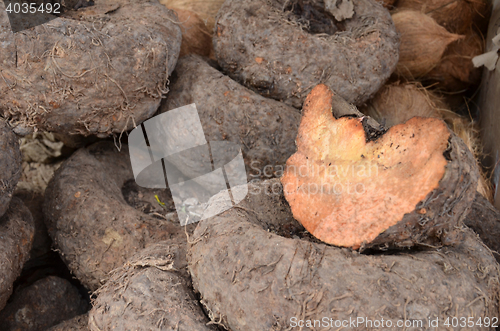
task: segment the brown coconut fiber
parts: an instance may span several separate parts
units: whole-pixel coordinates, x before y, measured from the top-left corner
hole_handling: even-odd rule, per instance
[[[472,62],[472,58],[483,53],[484,47],[484,39],[478,32],[471,30],[466,34],[464,39],[460,39],[450,44],[443,55],[442,59],[436,67],[427,74],[425,78],[437,83],[436,88],[452,92],[460,92],[470,87],[479,85],[481,78],[482,68],[475,68]]]
[[[401,40],[399,60],[396,69],[397,74],[408,79],[420,78],[430,72],[440,61],[448,45],[457,40],[464,37],[459,35],[448,32],[445,28],[436,23],[436,21],[429,16],[417,11],[405,10],[391,15],[397,30],[401,35]]]
[[[223,0],[160,0],[160,3],[170,8],[181,9],[190,11],[196,13],[203,21],[206,25],[209,31],[212,32],[214,27],[215,22],[215,18],[217,14],[219,9],[225,1]]]
[[[433,18],[436,22],[444,27],[450,32],[462,34],[467,32],[470,27],[475,24],[482,28],[486,26],[485,22],[488,22],[490,6],[486,0],[399,0],[397,4],[398,9],[403,10],[412,10],[419,11],[428,15]]]
[[[377,0],[377,2],[381,3],[384,7],[389,9],[393,8],[395,3],[396,3],[396,0]]]
[[[385,127],[391,127],[397,124],[403,123],[415,116],[428,117],[438,117],[438,113],[437,109],[447,107],[434,93],[425,89],[420,83],[405,83],[395,82],[397,83],[388,84],[382,87],[372,100],[360,110],[365,114],[372,117]]]
[[[177,14],[182,34],[182,42],[179,57],[189,54],[196,54],[208,57],[213,52],[212,41],[212,34],[199,15],[192,11],[182,9],[178,9],[174,9]]]

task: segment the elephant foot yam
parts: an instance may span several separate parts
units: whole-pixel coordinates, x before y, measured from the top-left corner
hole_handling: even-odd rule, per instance
[[[309,91],[319,83],[324,83],[350,103],[361,105],[371,97],[385,82],[396,68],[399,55],[399,37],[388,10],[373,0],[328,1],[318,0],[233,0],[224,2],[218,14],[213,37],[215,55],[224,72],[242,84],[266,97],[273,98],[300,109]]]
[[[192,55],[180,59],[174,73],[168,98],[161,108],[162,114],[177,108],[195,103],[197,109],[201,125],[207,141],[228,141],[238,144],[241,148],[249,177],[253,179],[275,177],[274,172],[281,174],[287,159],[295,152],[294,142],[300,121],[300,112],[296,109],[274,100],[265,98],[241,85],[210,65],[200,57]],[[161,150],[166,146],[173,148],[172,142],[177,142],[176,137],[186,136],[186,128],[172,121],[162,121],[154,132],[148,133],[149,142],[154,150]],[[200,175],[200,167],[198,163],[192,164],[187,155],[175,165],[190,178],[194,178]],[[228,151],[223,155],[231,155]]]
[[[372,125],[373,120],[367,117],[343,116],[352,109],[352,115],[360,113],[324,85],[318,85],[308,96],[303,109],[303,115],[296,141],[298,151],[288,159],[286,169],[281,180],[284,186],[285,196],[291,207],[294,217],[313,235],[326,243],[355,249],[373,247],[384,249],[391,247],[407,247],[420,244],[440,245],[454,243],[458,234],[457,230],[470,207],[475,196],[479,174],[474,158],[464,142],[451,132],[444,121],[439,119],[415,117],[402,124],[394,126],[385,132]]]
[[[0,217],[4,214],[8,208],[12,197],[12,194],[21,176],[21,170],[22,156],[20,150],[19,142],[17,136],[14,134],[5,121],[0,120],[0,200]]]
[[[0,322],[4,331],[33,331],[44,330],[65,320],[84,313],[87,310],[88,304],[80,295],[77,289],[67,280],[54,276],[50,276],[37,281],[31,285],[21,289],[16,292],[7,306],[0,313]]]
[[[455,246],[447,246],[437,249],[428,247],[403,251],[396,250],[388,254],[381,253],[366,255],[353,250],[310,241],[299,234],[304,230],[294,219],[289,206],[284,198],[279,180],[275,179],[232,189],[236,191],[248,189],[249,195],[234,208],[200,222],[190,241],[188,252],[189,267],[194,286],[214,321],[233,331],[300,330],[298,322],[320,320],[325,316],[334,321],[333,325],[304,326],[302,330],[335,330],[343,328],[334,322],[352,319],[392,321],[393,329],[404,330],[395,326],[398,320],[420,321],[420,327],[414,324],[406,330],[443,330],[446,320],[450,323],[454,317],[473,316],[477,319],[488,317],[490,321],[499,317],[499,266],[489,249],[468,229],[463,229],[463,240]],[[211,199],[208,209],[216,209],[226,198],[222,194]],[[374,330],[374,325],[360,323],[347,329]],[[471,327],[466,330],[495,330],[491,324]],[[429,321],[440,320],[440,328],[429,328]]]
[[[500,212],[483,196],[478,192],[472,205],[470,212],[464,220],[464,224],[468,226],[478,234],[481,239],[491,250],[495,252],[495,256],[500,263],[500,240],[499,242],[500,234]]]
[[[109,272],[123,265],[127,259],[148,245],[158,241],[181,237],[185,240],[184,231],[173,217],[169,220],[158,218],[136,209],[127,203],[123,193],[129,200],[133,200],[133,194],[129,193],[130,180],[134,179],[129,157],[128,146],[124,146],[119,152],[112,142],[100,142],[77,151],[58,169],[50,182],[45,194],[44,209],[45,221],[49,234],[71,272],[90,290],[95,290],[103,284]]]
[[[182,36],[174,12],[153,0],[135,1],[95,0],[93,6],[73,10],[44,24],[16,33],[11,31],[7,14],[2,2],[0,6],[0,44],[4,45],[0,54],[0,69],[2,76],[0,87],[0,114],[18,127],[20,132],[35,128],[39,130],[67,134],[95,135],[103,137],[129,130],[154,114],[167,91],[168,77],[174,68],[180,51]]]
[[[204,314],[202,309],[193,292],[189,275],[178,271],[186,270],[185,255],[185,245],[172,242],[160,242],[149,247],[135,255],[122,267],[114,271],[105,285],[97,291],[97,298],[89,315],[89,326],[91,331],[131,330],[174,330],[211,331],[218,330],[212,325],[207,325],[210,321]]]
[[[0,310],[5,306],[13,290],[13,283],[20,274],[24,264],[29,259],[35,232],[35,223],[29,210],[19,198],[13,197],[7,211],[0,219],[0,256],[2,257],[0,260]]]

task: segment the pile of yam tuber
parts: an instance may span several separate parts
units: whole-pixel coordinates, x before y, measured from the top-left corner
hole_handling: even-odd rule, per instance
[[[0,1],[0,200],[0,331],[169,331],[468,330],[496,330],[500,325],[500,212],[492,204],[494,192],[491,182],[495,169],[482,167],[484,155],[478,124],[482,112],[476,102],[483,70],[471,60],[485,52],[485,37],[493,7],[490,0],[33,0],[36,11],[20,15],[25,24],[15,29],[14,4]],[[61,13],[40,13],[48,5],[62,7]],[[18,0],[20,11],[29,0]]]

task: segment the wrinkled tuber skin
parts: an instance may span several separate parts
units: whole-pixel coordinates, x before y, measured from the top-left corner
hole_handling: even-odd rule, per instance
[[[231,141],[241,147],[249,179],[271,177],[275,176],[270,169],[278,171],[283,169],[287,159],[296,151],[294,142],[300,121],[300,113],[294,108],[271,99],[267,99],[247,89],[212,67],[201,58],[193,55],[184,57],[180,59],[174,73],[170,91],[166,101],[161,107],[162,112],[195,103],[205,135],[206,141]],[[183,136],[182,129],[171,123],[161,123],[161,130],[169,132],[173,137]],[[199,164],[191,164],[187,157],[178,167],[184,172],[190,171],[194,172],[199,171]],[[189,173],[190,178],[197,177]]]
[[[215,54],[224,72],[234,79],[264,96],[280,100],[299,109],[310,90],[319,83],[324,83],[349,102],[358,105],[368,100],[384,83],[395,69],[398,60],[399,38],[389,13],[381,4],[371,0],[353,0],[354,14],[352,18],[339,22],[327,11],[322,0],[289,1],[247,0],[231,0],[225,2],[219,11],[213,39]]]
[[[0,158],[0,216],[4,214],[8,208],[11,200],[13,191],[16,186],[21,174],[21,165],[22,159],[18,137],[16,136],[5,122],[0,120],[0,149],[1,153]]]
[[[72,285],[68,280],[54,276],[50,276],[37,281],[31,285],[17,291],[13,294],[12,299],[6,307],[0,313],[0,319],[3,331],[37,331],[46,329],[65,320],[84,313],[88,309],[88,304],[80,295],[77,288]]]
[[[442,321],[455,316],[499,317],[499,266],[489,250],[469,229],[462,229],[465,238],[455,246],[448,246],[440,249],[426,248],[388,254],[365,255],[350,249],[326,245],[308,237],[301,225],[295,221],[282,192],[281,183],[275,179],[249,185],[249,194],[237,207],[200,222],[192,237],[188,250],[188,261],[194,287],[213,316],[213,320],[224,324],[228,330],[239,331],[285,330],[292,326],[291,318],[316,320],[326,316],[335,320],[361,317],[373,320],[419,319],[423,321],[423,328],[408,328],[408,330],[430,330],[429,321],[438,318]],[[219,194],[211,200],[208,208],[218,210],[218,204],[225,198]],[[469,330],[493,330],[495,329],[476,326]],[[374,330],[360,324],[355,330]],[[302,330],[318,330],[305,326]],[[452,304],[454,309],[444,309]]]
[[[151,243],[172,238],[185,237],[183,229],[171,221],[157,219],[139,211],[128,205],[122,194],[122,186],[133,177],[127,146],[123,146],[120,153],[112,142],[100,142],[77,151],[58,169],[48,186],[45,195],[44,210],[45,220],[49,234],[71,272],[89,289],[96,290],[106,279],[109,272],[123,265],[131,256]]]
[[[80,315],[73,318],[65,321],[55,326],[54,326],[47,330],[48,331],[88,331],[90,330],[88,326],[88,314],[86,313],[87,314]]]
[[[476,196],[470,211],[464,220],[464,224],[466,225],[476,232],[484,243],[492,250],[496,252],[495,256],[500,263],[500,240],[499,242],[500,234],[500,212],[484,197],[480,193],[476,193]]]
[[[417,245],[450,245],[460,239],[462,221],[467,214],[474,199],[479,175],[474,158],[463,141],[452,132],[442,120],[416,117],[385,132],[372,118],[365,117],[354,107],[350,105],[324,85],[317,85],[309,95],[304,105],[303,116],[296,141],[298,150],[287,162],[287,167],[281,180],[285,188],[285,195],[291,206],[295,218],[315,237],[330,244],[357,249],[375,248],[382,249],[406,247]]]
[[[182,36],[179,28],[175,23],[176,17],[174,12],[152,0],[126,1],[95,0],[95,5],[74,11],[72,18],[58,17],[45,24],[15,34],[11,31],[7,15],[1,2],[0,29],[0,43],[4,45],[0,54],[0,68],[2,75],[0,82],[0,115],[18,123],[17,130],[22,133],[33,126],[41,130],[69,134],[96,135],[103,137],[128,130],[153,115],[166,91],[167,78],[173,70],[180,50]]]
[[[98,296],[89,315],[89,326],[91,331],[131,330],[156,330],[159,326],[163,330],[177,330],[206,331],[217,330],[214,326],[206,325],[209,321],[204,314],[200,305],[195,296],[187,269],[185,239],[183,243],[176,243],[175,241],[163,242],[152,245],[135,255],[122,267],[114,271],[107,283],[98,290]],[[128,284],[124,288],[123,284]]]
[[[13,197],[7,211],[4,215],[0,217],[0,276],[0,310],[3,309],[13,290],[13,283],[20,274],[24,264],[29,258],[30,252],[34,238],[35,226],[32,216],[29,210],[20,199]]]

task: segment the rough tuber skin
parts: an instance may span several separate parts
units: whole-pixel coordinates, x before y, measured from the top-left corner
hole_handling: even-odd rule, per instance
[[[0,218],[6,212],[9,207],[13,192],[20,178],[22,157],[19,145],[18,137],[13,133],[11,129],[5,121],[0,121],[0,202]]]
[[[284,186],[285,196],[291,207],[294,217],[313,235],[326,243],[356,249],[409,247],[420,244],[431,245],[446,245],[454,243],[458,237],[458,230],[474,199],[479,175],[474,158],[464,143],[450,131],[445,123],[439,119],[415,117],[403,124],[397,125],[384,132],[374,120],[368,117],[360,117],[360,113],[324,85],[317,85],[306,100],[296,142],[298,151],[288,159],[284,175],[281,180]]]
[[[191,280],[187,271],[185,236],[180,241],[175,239],[156,243],[135,254],[122,267],[118,268],[111,273],[110,278],[97,292],[97,298],[92,309],[89,314],[89,330],[94,331],[137,330],[160,330],[213,331],[218,330],[215,326],[210,324],[193,292]]]
[[[399,55],[399,36],[388,11],[375,1],[370,0],[334,1],[310,0],[231,0],[225,2],[219,10],[213,38],[215,55],[224,72],[233,79],[264,96],[278,100],[300,109],[308,93],[317,84],[324,83],[350,102],[359,105],[370,99],[389,77],[397,66]],[[332,10],[328,4],[345,5],[350,3],[351,7],[344,12],[340,10]]]
[[[363,317],[370,320],[391,319],[423,320],[422,327],[410,327],[405,330],[444,330],[446,327],[428,327],[429,320],[445,321],[455,316],[498,317],[499,267],[488,248],[468,229],[463,229],[464,240],[457,245],[435,249],[427,247],[405,251],[396,251],[389,254],[361,254],[354,250],[322,244],[310,237],[293,217],[281,191],[281,185],[278,179],[248,184],[248,195],[238,206],[208,219],[201,221],[190,239],[188,254],[189,269],[193,279],[193,286],[199,293],[213,320],[232,331],[295,330],[292,319],[315,320],[326,316],[335,320]],[[358,331],[389,330],[404,330],[397,327],[376,327],[363,325],[341,329]],[[217,195],[210,202],[208,208],[217,210],[225,196]],[[301,330],[338,330],[342,328],[332,326],[322,327],[315,325]],[[491,324],[466,328],[468,330],[494,330]]]

